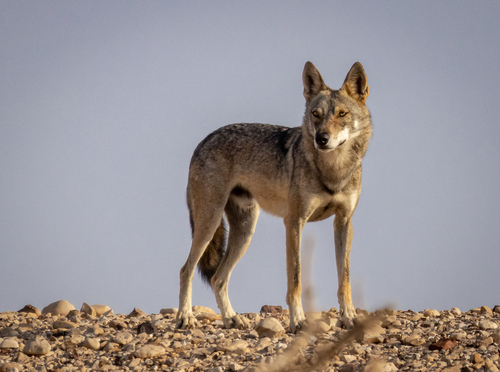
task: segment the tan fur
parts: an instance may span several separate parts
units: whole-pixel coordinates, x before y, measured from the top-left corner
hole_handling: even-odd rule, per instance
[[[249,321],[234,312],[229,301],[227,286],[232,269],[248,249],[260,209],[282,218],[286,227],[287,301],[290,311],[290,328],[295,332],[303,326],[305,319],[301,301],[302,290],[300,253],[301,233],[305,223],[323,220],[334,215],[334,236],[339,287],[338,294],[341,318],[347,326],[351,326],[355,313],[352,303],[349,274],[352,237],[351,219],[358,202],[361,189],[361,161],[365,154],[372,131],[370,114],[365,104],[369,90],[364,69],[358,62],[353,65],[340,90],[334,90],[325,85],[320,74],[311,62],[307,62],[303,73],[304,93],[306,108],[302,127],[291,128],[262,124],[235,124],[222,127],[205,138],[196,148],[191,161],[188,181],[187,196],[193,234],[191,250],[180,275],[180,301],[176,324],[179,328],[189,328],[197,325],[191,309],[192,281],[195,267],[199,264],[202,276],[211,284],[226,327],[246,327]],[[227,248],[224,252],[224,214],[229,225]]]

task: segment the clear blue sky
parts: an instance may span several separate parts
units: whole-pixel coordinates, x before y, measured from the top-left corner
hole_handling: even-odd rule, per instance
[[[374,136],[364,162],[363,192],[355,215],[351,270],[355,305],[371,309],[390,302],[402,309],[463,309],[500,303],[498,280],[500,227],[500,88],[500,3],[492,1],[344,2],[329,1],[223,2],[162,1],[50,2],[1,0],[0,21],[0,311],[17,310],[29,303],[41,308],[53,301],[65,298],[79,308],[83,302],[109,304],[116,312],[129,313],[135,306],[149,313],[178,305],[178,273],[190,248],[190,232],[185,197],[188,164],[195,145],[214,129],[233,122],[258,122],[300,126],[304,108],[301,75],[305,61],[312,61],[332,88],[339,88],[352,63],[360,61],[367,72],[371,95],[367,102],[373,116]],[[233,273],[229,290],[234,309],[240,312],[257,312],[263,304],[286,305],[285,233],[282,221],[262,213],[250,248]],[[304,236],[314,240],[313,277],[319,309],[337,308],[332,219],[306,226]],[[195,278],[193,304],[217,307],[211,290]]]

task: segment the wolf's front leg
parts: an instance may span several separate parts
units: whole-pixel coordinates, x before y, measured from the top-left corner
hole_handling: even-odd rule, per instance
[[[339,216],[336,216],[334,222],[335,250],[339,288],[337,294],[338,295],[340,318],[346,328],[352,328],[354,318],[356,317],[356,313],[352,301],[350,279],[350,253],[352,241],[352,224],[350,218],[343,218]]]
[[[304,224],[297,219],[290,219],[286,218],[284,221],[286,229],[286,253],[287,275],[287,296],[286,298],[290,313],[290,328],[293,333],[296,333],[305,326],[306,318],[303,310],[301,298],[302,291],[301,280],[301,263],[300,252],[301,232]]]

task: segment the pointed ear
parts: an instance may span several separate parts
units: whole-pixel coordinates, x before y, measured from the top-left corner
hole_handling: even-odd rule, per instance
[[[358,62],[354,63],[346,77],[346,78],[341,88],[343,90],[352,97],[364,103],[365,103],[367,98],[369,94],[369,88],[366,74],[362,65]]]
[[[302,77],[303,81],[304,89],[303,93],[306,100],[308,102],[311,100],[320,92],[327,89],[327,88],[319,72],[316,68],[312,63],[308,61],[305,65],[304,68]]]

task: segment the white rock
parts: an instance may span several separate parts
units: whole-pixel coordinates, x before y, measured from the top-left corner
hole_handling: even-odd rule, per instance
[[[72,304],[65,300],[61,300],[52,303],[48,305],[42,309],[42,313],[43,315],[50,314],[54,316],[55,315],[61,315],[65,316],[72,310],[76,310],[74,306]]]
[[[24,353],[28,355],[44,355],[48,354],[51,350],[51,346],[47,340],[28,340],[25,345],[23,352]]]
[[[160,310],[160,314],[167,315],[176,315],[178,311],[178,308],[164,308]]]
[[[165,354],[165,350],[162,346],[153,345],[149,344],[151,345],[146,345],[138,349],[135,353],[136,356],[140,358],[149,358],[159,356]]]
[[[97,316],[101,316],[105,314],[106,313],[111,310],[109,306],[105,305],[96,304],[91,306],[94,310],[95,311]]]
[[[271,337],[269,338],[281,337],[285,332],[285,331],[281,324],[277,319],[272,317],[268,317],[259,322],[255,328],[260,337]]]
[[[423,314],[424,314],[425,317],[438,317],[440,316],[440,312],[434,309],[425,309]]]
[[[208,307],[202,306],[193,306],[192,309],[193,312],[207,313],[212,314],[216,314],[214,310]]]
[[[127,332],[118,332],[120,333],[116,334],[115,338],[114,338],[117,343],[121,345],[124,345],[132,341],[134,337],[133,336],[131,333]]]
[[[86,338],[83,342],[83,344],[82,345],[88,349],[95,350],[99,350],[100,348],[100,339],[98,338]]]
[[[0,343],[0,349],[15,349],[19,348],[19,344],[16,340],[9,338],[7,338],[1,342]]]
[[[451,313],[455,315],[456,316],[457,316],[461,315],[461,311],[456,307],[452,307],[454,308],[451,308]]]
[[[80,312],[85,313],[89,315],[95,316],[97,315],[95,310],[88,304],[85,302],[84,302],[81,307]]]
[[[483,330],[491,329],[495,329],[498,328],[498,324],[492,321],[488,320],[483,320],[479,322],[479,328],[481,328]]]

